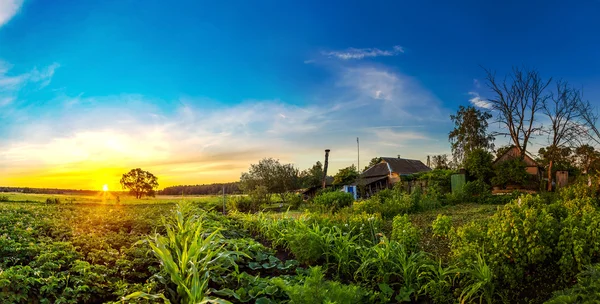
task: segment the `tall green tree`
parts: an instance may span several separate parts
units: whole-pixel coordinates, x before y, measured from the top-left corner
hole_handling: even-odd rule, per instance
[[[157,181],[159,179],[151,173],[138,168],[130,170],[128,173],[122,175],[120,182],[123,189],[128,189],[131,195],[134,195],[138,200],[144,196],[155,196],[155,188],[158,188],[159,185]]]
[[[575,149],[574,156],[575,162],[577,166],[582,172],[582,173],[587,174],[591,172],[596,170],[600,170],[600,152],[598,151],[592,146],[588,144],[579,146]]]
[[[299,185],[299,171],[291,164],[281,164],[278,160],[271,158],[264,158],[257,164],[251,164],[248,172],[242,173],[240,180],[240,187],[246,194],[256,190],[259,187],[264,187],[268,193],[269,201],[272,194],[278,194],[285,203],[286,199],[286,194],[290,191],[297,189]]]
[[[573,150],[569,147],[565,147],[547,146],[549,147],[540,148],[538,152],[538,157],[537,162],[550,173],[548,175],[551,182],[552,175],[555,171],[560,170],[569,170],[574,168],[574,159]]]
[[[312,167],[302,171],[300,174],[300,178],[302,187],[307,188],[314,187],[318,187],[322,185],[322,180],[324,173],[323,165],[319,160]]]
[[[359,175],[355,165],[351,165],[351,166],[344,168],[340,169],[336,175],[334,177],[333,185],[346,185],[355,182]]]
[[[475,178],[484,182],[489,183],[489,182],[493,175],[493,171],[494,171],[492,166],[493,156],[489,151],[482,149],[475,149],[468,154],[465,159],[464,164],[467,171],[469,175]]]
[[[441,155],[435,155],[431,157],[431,164],[433,169],[449,169],[451,164],[448,158],[448,155],[444,154],[439,154]]]
[[[493,135],[487,133],[488,121],[492,116],[490,113],[482,111],[471,106],[466,107],[460,106],[456,114],[449,116],[454,124],[454,128],[449,134],[449,140],[451,144],[453,159],[456,164],[460,165],[471,151],[478,149],[489,150],[493,150],[494,147],[493,143],[494,139]]]

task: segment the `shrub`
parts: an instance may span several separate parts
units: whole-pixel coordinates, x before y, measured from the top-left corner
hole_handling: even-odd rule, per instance
[[[600,265],[596,264],[588,267],[577,276],[578,280],[577,284],[570,288],[562,291],[555,292],[552,299],[548,300],[545,304],[565,304],[588,303],[600,303]]]
[[[238,196],[231,199],[231,201],[230,206],[235,210],[240,212],[249,213],[253,213],[259,211],[260,207],[260,203],[254,200],[247,196]]]
[[[463,187],[463,191],[466,197],[472,199],[470,200],[475,200],[475,197],[480,196],[485,196],[491,194],[490,190],[490,186],[481,180],[474,180],[476,181],[471,181],[466,183]]]
[[[413,226],[407,214],[403,215],[398,215],[393,218],[392,227],[392,240],[397,241],[408,249],[413,250],[417,248],[420,236],[419,230],[417,227]]]
[[[452,226],[452,218],[449,216],[438,214],[436,219],[432,222],[432,227],[434,236],[447,236]]]
[[[485,150],[481,149],[477,149],[472,151],[466,156],[465,161],[465,167],[469,175],[477,180],[484,182],[489,180],[493,174],[493,166],[492,168],[493,155],[489,152]]]
[[[315,197],[313,200],[314,204],[323,208],[327,210],[336,211],[344,207],[351,206],[354,200],[353,195],[349,193],[342,192],[336,191],[338,192],[327,192]]]
[[[517,158],[517,159],[510,160],[498,163],[495,169],[495,176],[492,180],[492,184],[496,186],[500,186],[504,187],[509,184],[514,185],[523,185],[528,180],[529,176],[526,170],[526,165],[523,160]]]
[[[59,198],[47,198],[46,200],[46,204],[60,204],[61,202]]]
[[[526,269],[546,262],[551,256],[556,243],[559,222],[551,215],[548,209],[537,196],[525,195],[506,205],[491,217],[488,228],[489,245],[489,262],[498,272],[500,278],[512,284],[517,284],[524,278]]]
[[[308,272],[307,276],[303,278],[304,282],[300,284],[290,284],[279,277],[272,280],[277,286],[285,291],[290,300],[289,303],[296,303],[300,304],[307,303],[362,303],[366,302],[370,293],[358,286],[352,285],[344,285],[338,282],[324,280],[324,275],[321,267],[311,267]]]
[[[290,204],[290,209],[294,210],[298,210],[302,204],[303,202],[302,196],[293,194],[288,198],[289,206]]]

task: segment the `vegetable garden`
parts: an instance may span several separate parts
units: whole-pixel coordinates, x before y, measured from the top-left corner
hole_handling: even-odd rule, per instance
[[[41,202],[0,202],[0,297],[3,303],[374,303],[596,303],[600,297],[600,208],[596,187],[579,183],[552,194],[463,197],[443,195],[436,191],[405,193],[400,189],[386,190],[367,200],[349,204],[342,193],[325,193],[294,211],[245,213],[234,210],[225,216],[214,211],[210,204],[186,202],[130,205]]]

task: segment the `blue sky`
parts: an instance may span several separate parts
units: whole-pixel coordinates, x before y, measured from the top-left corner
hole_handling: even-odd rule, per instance
[[[372,156],[401,156],[425,160],[426,155],[449,153],[447,135],[452,126],[448,116],[459,106],[487,98],[480,65],[498,70],[501,75],[515,65],[535,67],[546,77],[563,78],[584,89],[585,96],[593,102],[600,96],[600,70],[599,1],[391,1],[141,1],[125,0],[83,1],[0,0],[0,146],[0,184],[15,185],[94,188],[108,183],[115,187],[123,170],[141,166],[162,177],[162,185],[236,180],[249,164],[269,155],[304,168],[321,159],[324,148],[332,148],[332,171],[356,162],[356,136],[361,137],[361,163],[365,165]]]

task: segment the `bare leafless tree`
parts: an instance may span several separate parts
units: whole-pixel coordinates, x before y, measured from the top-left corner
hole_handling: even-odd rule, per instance
[[[543,103],[542,107],[542,111],[547,117],[550,122],[548,127],[544,128],[548,135],[548,141],[547,156],[549,160],[547,171],[548,177],[547,191],[552,191],[552,169],[554,160],[560,157],[560,152],[564,148],[577,146],[583,139],[587,137],[587,130],[585,126],[584,112],[581,110],[586,106],[582,101],[581,92],[564,81],[560,80],[556,82],[556,90],[550,93],[550,98]]]
[[[519,68],[515,67],[510,75],[499,82],[496,78],[495,72],[485,68],[487,86],[493,91],[495,96],[488,100],[495,116],[496,121],[505,127],[506,131],[493,133],[497,136],[509,136],[512,142],[519,150],[522,158],[524,158],[529,141],[534,137],[536,133],[542,130],[542,126],[535,121],[536,115],[542,110],[545,103],[549,96],[546,90],[552,79],[543,80],[538,71],[534,69]]]
[[[589,101],[585,101],[580,103],[580,107],[579,111],[582,119],[584,123],[584,127],[590,140],[595,142],[595,144],[600,144],[600,131],[597,126],[598,121],[599,117],[597,110]]]

